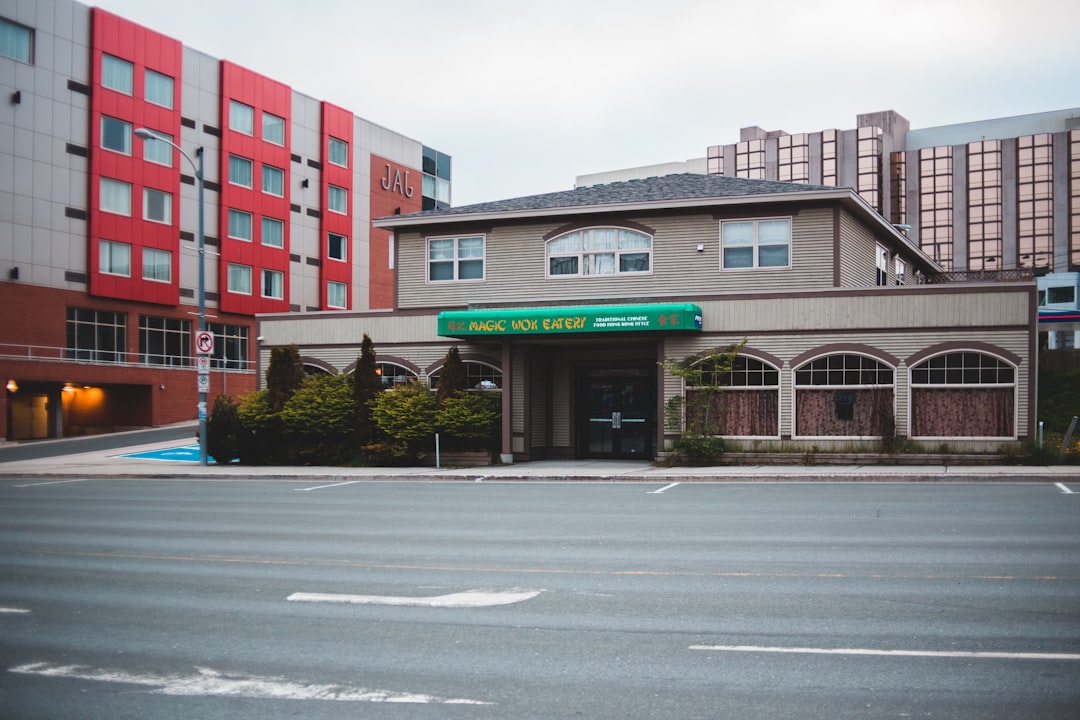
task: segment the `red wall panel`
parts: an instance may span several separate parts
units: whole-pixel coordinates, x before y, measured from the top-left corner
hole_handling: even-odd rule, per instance
[[[323,210],[320,225],[321,266],[320,307],[328,310],[327,285],[330,281],[344,283],[346,287],[346,308],[354,307],[352,270],[357,260],[355,254],[358,244],[355,237],[353,220],[355,216],[353,171],[356,156],[353,135],[354,116],[351,112],[324,102],[322,106],[321,153],[323,158],[320,191]],[[328,195],[330,185],[345,188],[349,199],[348,213],[344,215],[329,210]],[[328,236],[331,232],[348,237],[346,257],[344,261],[328,257]],[[331,137],[346,142],[348,146],[348,167],[329,162],[329,143]]]
[[[179,294],[179,250],[180,156],[175,152],[172,168],[144,161],[142,142],[132,134],[130,156],[104,149],[101,145],[101,122],[104,115],[129,123],[132,129],[147,127],[180,138],[180,92],[182,80],[182,44],[177,41],[97,8],[93,8],[92,89],[91,93],[88,266],[91,295],[176,306]],[[130,245],[130,276],[119,276],[99,272],[99,243],[102,238]],[[102,176],[131,185],[131,211],[128,217],[101,211],[100,183]],[[133,93],[129,95],[102,86],[102,59],[104,53],[130,62],[133,67]],[[171,222],[166,224],[143,220],[143,187],[150,187],[172,195]],[[147,246],[172,253],[172,270],[169,282],[142,279],[142,254]],[[147,68],[173,78],[172,109],[149,102],[145,99],[145,75]]]
[[[289,199],[291,184],[290,152],[292,91],[289,87],[224,60],[221,64],[221,179],[220,226],[221,245],[220,270],[220,306],[223,311],[249,315],[268,312],[285,312],[289,310],[290,268],[290,210]],[[229,208],[252,214],[252,238],[250,242],[227,237]],[[249,135],[230,128],[230,99],[254,108],[253,134]],[[230,183],[228,174],[230,154],[252,160],[252,189]],[[250,295],[228,291],[228,266],[231,262],[252,268]],[[270,113],[285,120],[284,145],[278,145],[261,137],[263,113]],[[284,244],[280,249],[262,243],[262,217],[280,220],[284,226]],[[280,169],[284,172],[283,196],[275,196],[262,191],[262,174],[264,164]],[[283,276],[283,293],[281,299],[262,297],[261,276],[263,269],[281,272]]]

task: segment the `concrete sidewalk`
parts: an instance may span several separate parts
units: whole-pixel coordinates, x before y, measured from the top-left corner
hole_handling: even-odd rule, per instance
[[[130,458],[122,456],[190,445],[173,441],[113,450],[0,463],[0,477],[128,479],[245,480],[287,480],[320,483],[401,480],[436,481],[549,481],[610,482],[755,482],[770,481],[807,482],[1048,482],[1080,485],[1080,466],[847,465],[730,465],[707,467],[659,467],[644,461],[592,460],[553,460],[526,462],[509,465],[457,468],[408,467],[260,467],[211,464],[202,468],[195,462]]]

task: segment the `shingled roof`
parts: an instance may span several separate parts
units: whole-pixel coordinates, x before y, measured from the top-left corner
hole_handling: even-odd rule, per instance
[[[844,188],[732,177],[717,175],[687,174],[676,174],[578,188],[570,190],[408,214],[378,219],[377,224],[393,225],[397,221],[405,221],[409,224],[428,219],[435,221],[469,215],[513,214],[525,212],[554,211],[594,207],[658,203],[784,194],[817,193],[825,192],[846,194],[851,191]]]

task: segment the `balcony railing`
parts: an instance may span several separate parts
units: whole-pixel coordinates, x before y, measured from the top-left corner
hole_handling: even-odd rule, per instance
[[[188,355],[174,355],[139,353],[120,351],[0,343],[0,358],[4,359],[43,362],[58,362],[88,365],[101,365],[152,368],[183,369],[194,369],[196,365],[195,357]],[[231,372],[246,373],[255,373],[254,361],[234,359],[210,358],[210,370],[227,370]]]
[[[1033,280],[1035,276],[1035,270],[1028,268],[1014,269],[958,271],[948,271],[924,276],[924,284],[935,284],[965,282],[1020,282]]]

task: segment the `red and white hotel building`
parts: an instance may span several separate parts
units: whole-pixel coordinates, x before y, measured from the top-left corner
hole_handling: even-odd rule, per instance
[[[209,57],[177,40],[104,11],[67,0],[0,0],[0,347],[0,438],[17,439],[66,436],[182,421],[198,417],[194,344],[198,299],[198,199],[195,165],[201,158],[204,182],[206,322],[214,334],[209,395],[245,393],[257,387],[255,314],[266,313],[392,309],[394,305],[393,250],[389,231],[372,227],[372,218],[450,205],[450,157],[413,140],[232,62]],[[185,151],[186,157],[167,144],[135,135],[141,127],[165,136]]]

